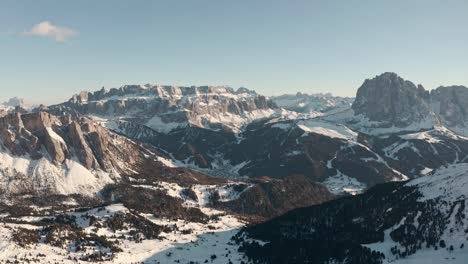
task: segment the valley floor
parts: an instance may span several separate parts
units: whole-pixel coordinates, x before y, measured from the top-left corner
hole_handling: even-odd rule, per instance
[[[232,243],[231,238],[245,224],[232,216],[222,215],[216,220],[212,220],[207,224],[187,222],[183,220],[173,221],[166,219],[161,219],[148,215],[142,215],[148,220],[158,225],[177,227],[169,232],[162,232],[157,239],[145,239],[137,241],[120,237],[126,236],[127,230],[113,232],[107,228],[97,228],[89,223],[88,216],[93,216],[101,220],[108,219],[117,214],[126,214],[130,211],[121,204],[115,204],[99,209],[93,209],[85,212],[68,214],[76,216],[76,223],[84,229],[85,233],[93,233],[99,236],[104,236],[110,240],[116,241],[122,251],[115,254],[110,263],[217,263],[221,264],[230,263],[240,263],[244,258],[238,252],[236,244]],[[15,262],[24,263],[76,263],[83,256],[83,252],[75,252],[66,247],[62,248],[43,243],[32,244],[26,247],[22,247],[11,242],[14,230],[18,228],[33,229],[38,227],[32,223],[39,219],[35,217],[23,217],[16,220],[22,224],[4,223],[0,226],[0,258],[3,263]],[[86,254],[99,251],[106,253],[106,249],[88,248]],[[208,209],[204,209],[205,213],[218,214],[223,212]]]

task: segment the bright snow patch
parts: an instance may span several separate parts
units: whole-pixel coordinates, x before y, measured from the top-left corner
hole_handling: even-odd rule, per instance
[[[184,127],[187,125],[183,123],[168,122],[164,122],[158,115],[154,115],[149,121],[147,121],[145,125],[150,128],[156,131],[163,133],[168,133],[173,130],[179,128]]]
[[[5,193],[15,193],[23,191],[26,189],[40,192],[46,191],[64,195],[78,193],[85,195],[93,195],[107,184],[113,182],[113,178],[118,177],[117,173],[113,175],[100,171],[92,171],[87,169],[77,162],[73,160],[66,160],[62,166],[57,166],[44,158],[37,160],[30,159],[29,157],[16,157],[4,152],[0,152],[0,189]]]
[[[434,137],[427,132],[420,132],[416,133],[408,134],[400,136],[400,138],[408,140],[422,140],[426,141],[430,143],[439,143],[440,141],[440,140]]]
[[[365,190],[367,186],[356,179],[345,175],[338,171],[337,175],[329,177],[323,182],[322,182],[328,189],[331,193],[336,194],[336,195],[345,193],[349,194],[354,195],[361,193]]]
[[[311,119],[309,120],[302,120],[298,122],[298,127],[305,131],[305,132],[309,132],[324,135],[333,138],[337,138],[349,140],[356,140],[358,134],[345,126],[344,125],[336,124],[322,120]]]

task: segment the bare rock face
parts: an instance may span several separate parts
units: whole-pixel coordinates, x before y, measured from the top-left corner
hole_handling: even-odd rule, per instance
[[[431,92],[431,98],[433,107],[435,112],[440,115],[445,125],[449,127],[464,126],[466,121],[468,121],[468,88],[463,86],[450,86],[448,87],[440,87],[432,91]]]
[[[143,161],[144,155],[137,145],[122,137],[115,135],[99,125],[91,121],[89,118],[64,116],[58,117],[46,112],[35,112],[26,114],[16,113],[12,113],[0,118],[0,141],[7,150],[16,156],[29,156],[33,159],[47,158],[56,165],[61,165],[67,160],[75,157],[85,168],[90,169],[108,171],[116,170],[120,172],[128,171],[131,167]]]
[[[44,112],[36,112],[38,113],[24,114],[20,116],[23,122],[25,129],[36,136],[45,148],[50,156],[53,162],[58,165],[63,163],[66,159],[70,158],[70,154],[67,145],[63,139],[59,134],[61,132],[56,128],[62,125],[61,121],[56,117],[48,113]]]
[[[60,121],[52,115],[44,112],[29,114],[12,113],[5,116],[0,119],[0,132],[2,136],[4,146],[10,150],[14,155],[22,155],[29,154],[34,157],[40,157],[41,146],[44,146],[54,163],[61,164],[65,159],[69,157],[69,153],[65,142],[56,133],[52,127],[55,126],[60,125]]]
[[[75,121],[71,121],[68,127],[69,134],[67,135],[71,138],[71,143],[80,162],[82,164],[88,169],[98,169],[98,163],[96,159],[93,154],[92,150],[89,146],[86,140],[83,132],[79,123]]]
[[[236,129],[239,122],[243,124],[250,119],[272,114],[275,104],[267,98],[245,88],[241,88],[237,90],[227,87],[196,86],[186,87],[151,85],[127,85],[122,87],[108,90],[102,89],[94,93],[84,92],[74,96],[66,103],[52,107],[52,109],[72,109],[84,115],[95,115],[109,119],[127,120],[127,121],[149,126],[155,130],[168,132],[172,128],[194,126],[211,129]]]
[[[358,90],[356,99],[351,107],[357,115],[361,114],[368,118],[372,121],[383,122],[389,126],[404,127],[424,120],[431,115],[432,111],[426,99],[429,95],[422,86],[417,86],[411,82],[403,79],[394,73],[384,73],[372,79],[367,79]]]

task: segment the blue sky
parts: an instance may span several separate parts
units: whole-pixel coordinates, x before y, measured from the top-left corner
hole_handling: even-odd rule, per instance
[[[331,92],[338,95],[353,96],[363,80],[386,71],[393,71],[429,89],[442,85],[468,84],[468,1],[402,0],[383,1],[371,0],[353,1],[245,0],[230,1],[218,0],[168,0],[140,1],[82,0],[78,1],[42,0],[6,0],[0,2],[0,101],[16,95],[35,103],[52,103],[59,102],[82,90],[96,90],[104,86],[109,88],[129,84],[142,84],[151,82],[180,85],[229,85],[236,88],[244,86],[268,95],[298,92]]]

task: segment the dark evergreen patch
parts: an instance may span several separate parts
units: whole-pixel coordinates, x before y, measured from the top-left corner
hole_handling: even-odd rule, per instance
[[[391,251],[397,257],[405,257],[415,253],[419,249],[423,247],[435,248],[440,246],[440,237],[446,227],[448,221],[445,216],[450,212],[442,212],[440,208],[441,200],[431,200],[422,202],[418,201],[420,194],[416,188],[404,186],[402,182],[378,185],[361,195],[341,198],[324,204],[294,210],[270,221],[246,228],[233,238],[241,246],[240,250],[246,254],[254,263],[327,263],[331,258],[342,263],[381,263],[385,256],[360,245],[382,242],[384,238],[384,231],[393,227],[397,227],[390,233],[391,239],[399,245]],[[245,237],[266,241],[265,245],[250,241]],[[448,208],[456,208],[452,205]]]

